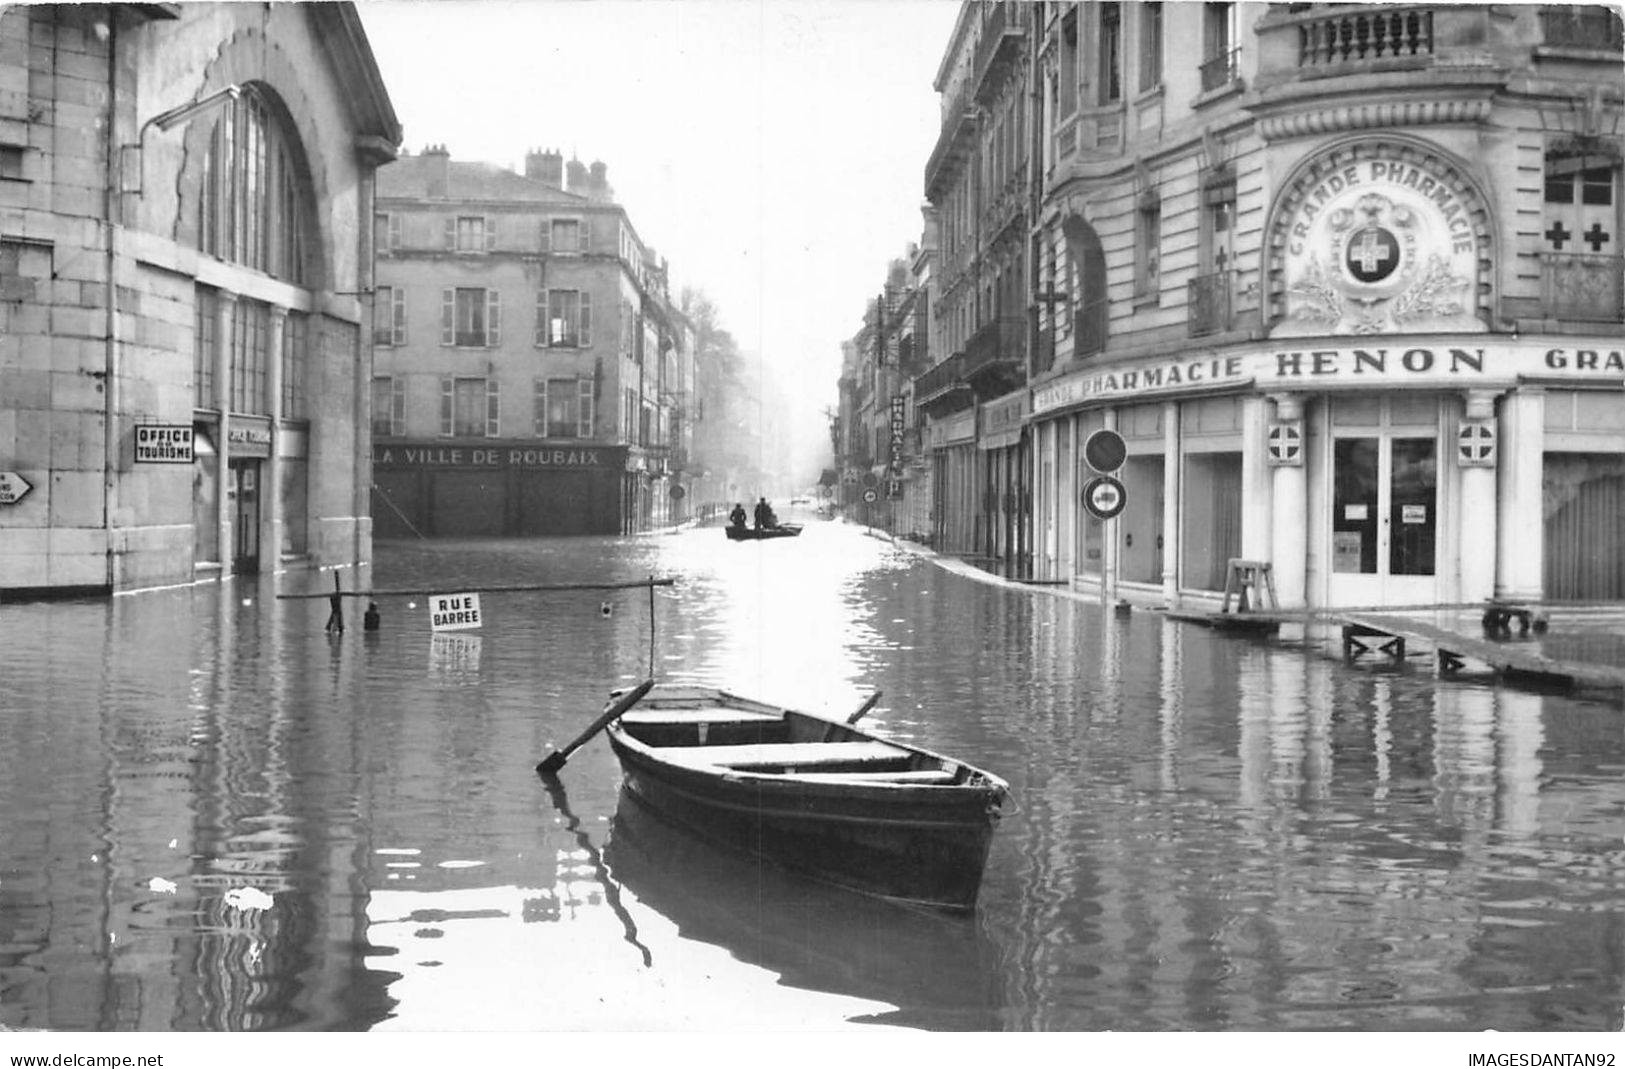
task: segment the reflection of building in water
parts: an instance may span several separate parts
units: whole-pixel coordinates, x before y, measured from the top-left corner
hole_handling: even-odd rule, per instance
[[[1011,712],[1044,762],[1027,770],[1019,819],[1005,822],[997,845],[1015,878],[1008,957],[1023,962],[1008,1001],[1037,1015],[1017,1027],[1097,1027],[1102,1019],[1133,1020],[1133,1003],[1184,999],[1186,1020],[1214,1027],[1293,1027],[1290,1015],[1259,1017],[1265,1006],[1334,1007],[1370,1003],[1374,1020],[1426,1021],[1434,1010],[1398,995],[1470,996],[1483,990],[1475,973],[1505,966],[1508,939],[1528,939],[1516,926],[1528,910],[1572,941],[1598,932],[1569,913],[1541,912],[1539,892],[1497,894],[1496,886],[1510,879],[1503,852],[1534,836],[1569,835],[1552,803],[1541,696],[1351,671],[1298,650],[1217,642],[1198,629],[1158,623],[1155,636],[1082,606],[1031,632],[1035,662],[1074,665],[1080,686],[1036,686],[1033,705]],[[1590,945],[1575,953],[1604,973],[1613,968]],[[1531,889],[1547,878],[1531,865]],[[1093,991],[1102,1005],[1078,1009]]]

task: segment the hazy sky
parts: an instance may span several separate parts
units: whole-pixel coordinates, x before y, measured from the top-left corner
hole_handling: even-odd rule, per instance
[[[857,332],[865,305],[882,287],[887,264],[921,236],[924,166],[939,133],[938,99],[931,85],[960,5],[954,0],[364,0],[358,6],[411,152],[443,141],[455,159],[488,161],[521,170],[526,149],[544,146],[607,164],[609,181],[643,239],[671,263],[674,286],[696,285],[713,296],[727,328],[814,411],[834,403],[841,341]]]

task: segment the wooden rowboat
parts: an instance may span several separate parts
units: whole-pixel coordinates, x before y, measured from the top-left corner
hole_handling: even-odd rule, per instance
[[[988,772],[909,744],[887,740],[851,725],[697,686],[659,685],[607,727],[611,743],[622,767],[627,789],[656,814],[713,843],[758,856],[795,872],[866,894],[959,911],[973,909],[1008,784]]]
[[[796,524],[783,524],[764,528],[744,527],[729,525],[724,529],[729,540],[743,540],[766,539],[799,536],[803,526]]]

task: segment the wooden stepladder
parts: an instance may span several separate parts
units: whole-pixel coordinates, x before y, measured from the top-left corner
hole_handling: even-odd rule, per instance
[[[1243,613],[1267,608],[1272,610],[1278,608],[1271,571],[1271,565],[1267,562],[1232,558],[1227,561],[1227,572],[1221,612],[1229,613],[1232,595],[1237,598],[1236,612]],[[1264,600],[1267,596],[1267,607]]]

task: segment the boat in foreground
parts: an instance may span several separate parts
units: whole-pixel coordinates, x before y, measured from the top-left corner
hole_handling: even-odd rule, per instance
[[[792,537],[798,536],[802,530],[802,524],[783,524],[758,528],[730,525],[725,528],[728,540],[747,540]]]
[[[660,685],[608,726],[609,739],[622,767],[627,789],[658,815],[711,842],[752,854],[812,878],[867,894],[958,911],[973,909],[1008,784],[986,771],[908,744],[887,740],[851,725],[698,686]]]

